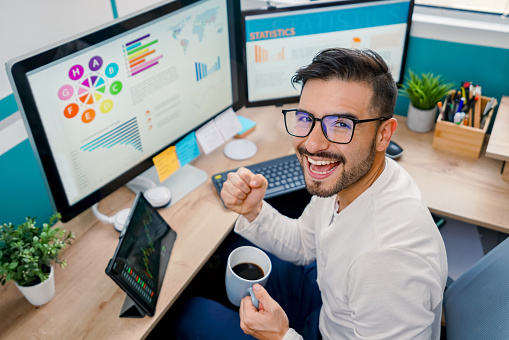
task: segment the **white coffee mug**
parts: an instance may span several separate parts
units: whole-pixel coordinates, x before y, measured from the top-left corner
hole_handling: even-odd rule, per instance
[[[271,262],[267,254],[258,248],[249,246],[244,246],[236,249],[231,252],[228,259],[225,277],[225,281],[228,298],[233,305],[240,306],[241,301],[245,296],[250,295],[254,306],[258,309],[258,301],[253,292],[252,287],[256,282],[264,286],[265,286],[272,268]],[[258,279],[247,279],[240,276],[234,272],[234,267],[241,264],[254,264],[260,268],[263,272]]]

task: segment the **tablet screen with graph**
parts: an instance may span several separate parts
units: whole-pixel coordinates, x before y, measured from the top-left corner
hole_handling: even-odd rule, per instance
[[[173,246],[176,239],[176,233],[140,193],[135,200],[125,228],[123,230],[116,251],[105,271],[148,316],[154,316],[157,301]]]

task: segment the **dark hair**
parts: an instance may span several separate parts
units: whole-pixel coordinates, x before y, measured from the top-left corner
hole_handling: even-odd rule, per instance
[[[373,116],[392,118],[394,111],[398,92],[396,84],[387,65],[378,53],[368,49],[329,48],[321,51],[315,56],[310,64],[299,69],[292,78],[292,83],[302,84],[302,89],[309,79],[320,79],[326,81],[336,79],[348,82],[360,82],[371,88],[373,93],[370,105]]]

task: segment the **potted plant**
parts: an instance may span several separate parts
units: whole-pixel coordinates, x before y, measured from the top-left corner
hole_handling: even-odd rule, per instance
[[[415,74],[412,70],[409,70],[409,76],[405,78],[405,82],[399,91],[400,94],[410,99],[407,120],[407,126],[412,130],[418,132],[427,132],[432,130],[437,114],[437,103],[448,94],[450,90],[454,88],[454,83],[445,83],[440,75],[435,75],[432,73],[424,73],[420,75]]]
[[[28,301],[37,306],[45,304],[53,298],[55,292],[53,263],[59,264],[62,268],[66,265],[66,261],[59,258],[61,251],[75,238],[71,232],[67,233],[59,227],[53,226],[62,216],[58,213],[51,217],[49,223],[44,223],[42,227],[36,226],[35,218],[27,217],[24,223],[16,226],[10,223],[0,226],[0,280],[3,285],[12,279]]]

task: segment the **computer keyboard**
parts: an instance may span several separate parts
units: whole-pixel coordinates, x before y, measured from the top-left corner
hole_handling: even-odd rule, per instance
[[[305,188],[305,184],[301,166],[295,154],[282,157],[244,167],[256,174],[262,174],[268,181],[268,187],[264,197],[266,199],[288,193]],[[239,168],[216,174],[211,177],[213,183],[218,193],[220,194],[223,184],[227,179],[227,174],[230,172],[234,172]]]

